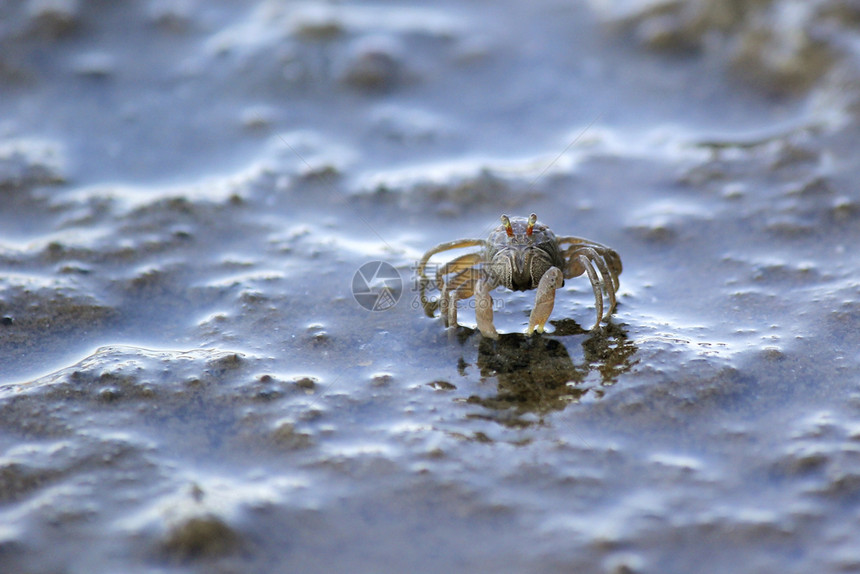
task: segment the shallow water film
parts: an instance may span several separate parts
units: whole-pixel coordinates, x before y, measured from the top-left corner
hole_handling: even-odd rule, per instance
[[[368,2],[22,0],[0,3],[0,570],[3,574],[183,572],[399,572],[662,573],[791,573],[860,571],[860,178],[859,5],[835,0],[651,0]],[[594,332],[595,300],[587,276],[569,278],[560,290],[545,334],[524,336],[535,292],[493,291],[498,341],[477,332],[473,299],[461,300],[456,330],[423,313],[414,269],[423,252],[445,241],[486,238],[503,213],[525,217],[532,211],[557,234],[585,237],[613,247],[623,259],[617,310]],[[435,266],[476,249],[468,247],[434,256]]]

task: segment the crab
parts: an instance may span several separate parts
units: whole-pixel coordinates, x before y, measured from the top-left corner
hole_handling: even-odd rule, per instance
[[[493,301],[489,292],[500,286],[517,291],[537,289],[534,308],[531,312],[526,334],[543,333],[554,306],[556,290],[564,285],[564,280],[587,274],[593,290],[596,309],[596,321],[591,329],[595,330],[614,312],[622,265],[619,253],[604,245],[584,238],[569,236],[558,237],[532,213],[528,218],[501,216],[501,224],[492,231],[487,239],[462,239],[437,245],[425,253],[417,266],[421,301],[426,313],[432,317],[438,307],[447,327],[457,327],[457,302],[474,296],[477,325],[482,336],[495,339],[500,337],[493,323]],[[437,300],[430,300],[424,295],[431,281],[424,275],[429,259],[440,252],[467,247],[481,247],[480,251],[462,255],[438,267],[434,283],[442,295]],[[604,316],[604,293],[610,303]]]

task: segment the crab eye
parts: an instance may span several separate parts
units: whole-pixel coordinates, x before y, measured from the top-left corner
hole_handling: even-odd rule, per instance
[[[509,219],[507,215],[502,215],[500,219],[501,219],[502,223],[505,228],[506,233],[509,237],[513,236],[513,230]]]
[[[537,217],[535,213],[532,213],[528,219],[526,233],[529,237],[532,235],[534,227],[537,221]]]

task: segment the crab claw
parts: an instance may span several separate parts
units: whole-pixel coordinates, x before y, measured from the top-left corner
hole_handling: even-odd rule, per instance
[[[493,303],[490,292],[494,285],[483,280],[478,280],[475,290],[476,314],[476,319],[478,327],[483,336],[492,339],[498,339],[499,335],[493,324]]]
[[[540,333],[544,332],[545,325],[553,309],[556,289],[560,288],[563,284],[563,275],[560,269],[556,267],[551,267],[542,277],[538,285],[534,308],[531,313],[526,334],[531,336],[535,330]]]

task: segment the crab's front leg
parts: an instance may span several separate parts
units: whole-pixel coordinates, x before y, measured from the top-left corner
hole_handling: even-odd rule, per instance
[[[563,273],[558,267],[552,267],[544,273],[538,285],[534,308],[530,315],[529,324],[525,334],[532,335],[535,330],[542,333],[553,309],[556,290],[563,285]]]
[[[498,339],[499,335],[494,326],[493,321],[493,302],[490,291],[497,286],[490,280],[486,278],[482,278],[477,281],[474,295],[477,326],[484,337],[494,339]]]

